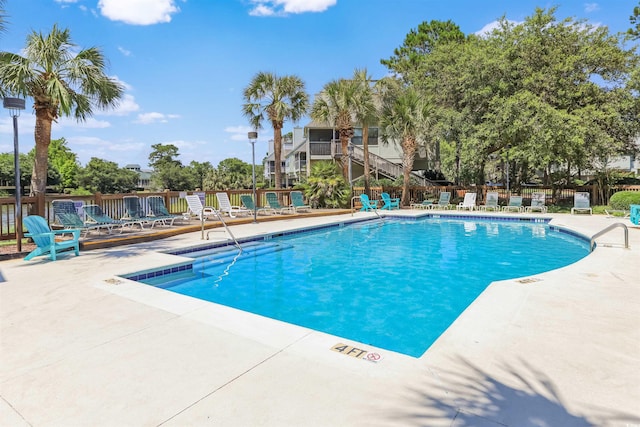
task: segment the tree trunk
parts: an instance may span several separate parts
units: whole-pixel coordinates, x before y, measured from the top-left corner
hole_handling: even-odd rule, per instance
[[[281,164],[282,162],[282,124],[273,120],[272,125],[274,129],[274,152],[275,174],[275,188],[278,189],[282,188]]]
[[[368,126],[363,124],[362,133],[362,137],[364,157],[364,192],[367,196],[371,197],[370,190],[370,171],[369,158],[368,135]]]
[[[415,138],[410,138],[404,137],[402,144],[403,156],[402,160],[403,172],[403,181],[401,201],[401,206],[405,206],[410,205],[409,194],[410,176],[413,166],[417,144]]]
[[[35,141],[35,155],[33,168],[32,172],[30,194],[31,197],[36,197],[40,194],[45,194],[46,192],[48,169],[48,150],[51,139],[51,127],[52,121],[46,109],[36,110]],[[44,206],[40,206],[35,214],[45,217]]]
[[[349,137],[347,132],[340,131],[341,150],[342,154],[341,159],[343,174],[344,177],[347,182],[350,182],[349,171],[349,166],[348,149]]]

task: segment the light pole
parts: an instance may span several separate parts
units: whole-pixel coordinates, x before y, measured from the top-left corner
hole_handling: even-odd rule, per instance
[[[21,193],[20,169],[19,158],[18,125],[18,118],[20,114],[20,111],[25,109],[25,100],[18,98],[3,98],[3,107],[9,110],[13,120],[14,142],[14,160],[15,182],[15,204],[14,225],[18,252],[22,252],[22,216]]]
[[[252,146],[252,184],[254,205],[253,208],[254,223],[257,223],[257,205],[256,184],[255,161],[255,143],[259,134],[255,131],[251,131],[253,132],[248,132],[248,138]]]

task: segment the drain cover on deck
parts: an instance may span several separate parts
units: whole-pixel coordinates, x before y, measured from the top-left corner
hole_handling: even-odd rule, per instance
[[[516,280],[516,282],[526,284],[538,282],[542,280],[543,279],[535,278],[526,278],[524,279]]]

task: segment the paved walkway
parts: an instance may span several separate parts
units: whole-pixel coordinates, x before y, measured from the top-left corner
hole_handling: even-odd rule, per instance
[[[622,230],[615,230],[599,239],[599,246],[590,256],[568,267],[535,276],[529,281],[508,280],[491,284],[421,358],[413,358],[272,320],[120,279],[115,275],[166,265],[174,258],[158,251],[202,243],[198,232],[151,242],[82,252],[78,258],[68,255],[55,262],[13,260],[0,262],[0,383],[0,425],[5,426],[393,426],[640,426],[640,227],[630,227],[631,250],[621,248]],[[235,225],[232,232],[239,237],[351,219],[351,214],[333,217],[288,219],[268,223]],[[553,224],[565,226],[590,236],[617,220],[600,216],[551,215]],[[375,364],[330,350],[339,341],[382,354],[382,359]],[[224,239],[224,233],[213,232],[211,240]],[[401,215],[413,215],[421,212],[406,210]],[[356,212],[355,218],[375,215]]]

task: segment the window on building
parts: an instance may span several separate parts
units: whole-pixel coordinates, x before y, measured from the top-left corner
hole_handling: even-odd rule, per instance
[[[309,129],[309,141],[320,142],[330,142],[332,139],[333,129]]]
[[[369,130],[368,141],[368,145],[378,145],[378,128],[370,127]],[[351,139],[351,142],[355,145],[362,145],[362,128],[354,128],[354,135]]]

